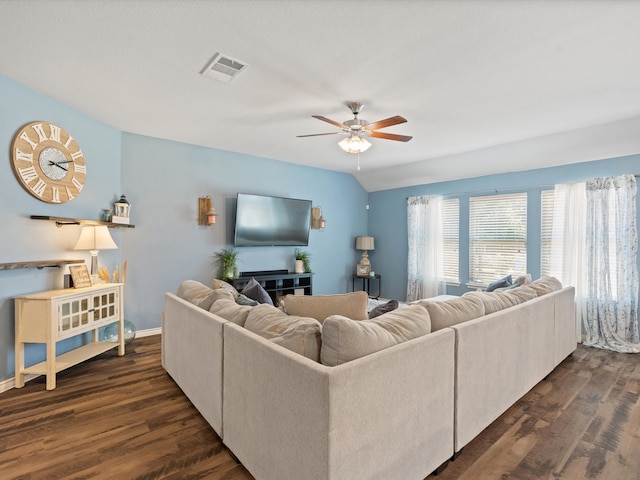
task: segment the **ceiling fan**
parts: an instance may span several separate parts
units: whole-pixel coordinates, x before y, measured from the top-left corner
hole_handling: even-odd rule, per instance
[[[298,137],[307,137],[340,134],[349,136],[338,143],[344,151],[350,153],[361,153],[368,149],[371,145],[365,137],[379,138],[396,141],[407,142],[413,138],[409,136],[380,132],[376,130],[407,122],[405,118],[397,115],[372,123],[357,117],[365,105],[359,102],[351,102],[346,105],[354,115],[353,119],[340,123],[319,115],[312,115],[312,117],[328,123],[341,129],[340,131],[325,133],[305,135],[298,135]]]

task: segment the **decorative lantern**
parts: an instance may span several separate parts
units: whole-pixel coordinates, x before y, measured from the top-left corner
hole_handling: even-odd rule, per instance
[[[129,224],[130,222],[130,208],[131,206],[127,200],[125,195],[121,195],[120,199],[114,203],[114,213],[112,217],[112,223]]]

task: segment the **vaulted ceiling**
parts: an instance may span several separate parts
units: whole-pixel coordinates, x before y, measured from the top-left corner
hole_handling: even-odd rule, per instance
[[[0,73],[120,130],[354,174],[368,191],[590,160],[640,152],[640,1],[519,0],[443,1],[380,0],[89,0],[0,0]],[[359,117],[371,122],[400,114],[409,121],[382,131],[414,137],[407,143],[371,138],[372,147],[360,156],[361,170],[356,171],[357,157],[338,149],[339,134],[297,139],[297,135],[334,132],[338,129],[310,116],[321,115],[341,123],[353,117],[344,103],[354,101],[366,104]],[[217,52],[246,63],[248,67],[230,82],[218,81],[199,74]]]

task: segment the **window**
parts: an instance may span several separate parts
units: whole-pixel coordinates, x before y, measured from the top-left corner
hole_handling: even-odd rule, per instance
[[[526,273],[527,193],[515,193],[475,197],[471,197],[469,206],[470,250],[469,254],[470,262],[470,268],[469,279],[471,284],[487,284],[508,274],[517,275]]]
[[[541,275],[551,275],[552,267],[552,248],[554,201],[554,189],[549,190],[543,190],[541,193],[541,256],[540,254],[541,262],[540,269]]]
[[[459,198],[443,200],[442,205],[443,239],[444,267],[445,280],[450,283],[459,283]]]

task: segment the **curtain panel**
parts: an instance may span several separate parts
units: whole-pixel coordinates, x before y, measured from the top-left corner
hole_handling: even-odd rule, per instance
[[[444,247],[442,212],[443,196],[423,196],[419,197],[409,197],[407,203],[408,247],[408,265],[407,302],[443,294],[447,291],[444,279]]]

